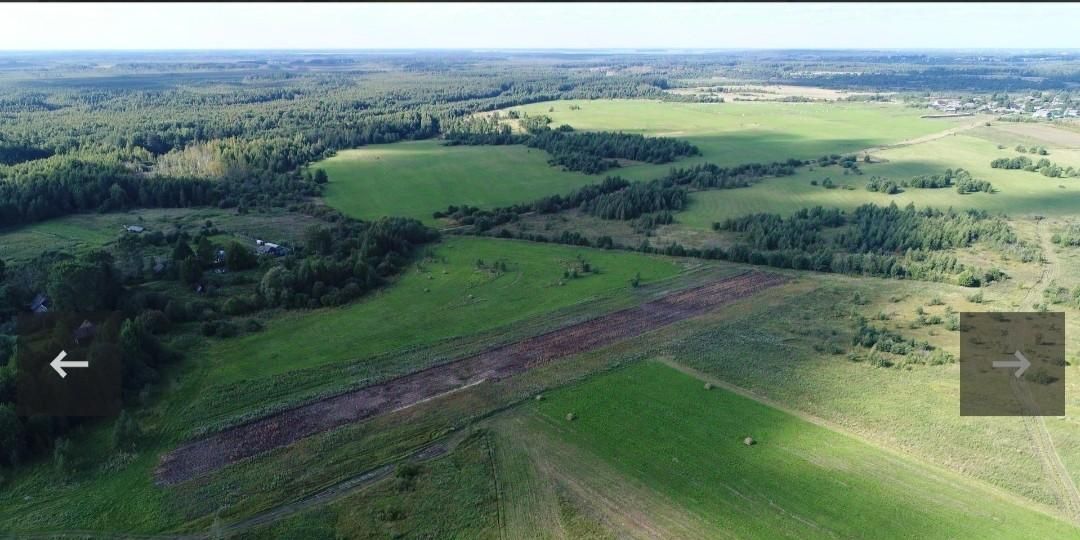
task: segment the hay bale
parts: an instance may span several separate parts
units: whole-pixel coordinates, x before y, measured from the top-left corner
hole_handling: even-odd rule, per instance
[[[707,382],[704,385],[704,389],[707,390],[711,390],[713,387],[711,383]]]
[[[743,443],[748,446],[752,446],[752,445],[756,444],[756,441],[751,437],[748,436],[744,438]]]
[[[545,397],[541,394],[537,394],[534,399],[537,401],[542,401],[544,398]]]
[[[572,421],[576,419],[576,415],[572,412],[570,412],[566,414],[566,420],[568,421]]]

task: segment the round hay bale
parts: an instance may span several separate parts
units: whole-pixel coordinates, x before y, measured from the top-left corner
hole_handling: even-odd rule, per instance
[[[713,387],[711,383],[707,382],[704,385],[704,389],[707,390],[711,390]]]
[[[572,421],[576,419],[576,415],[572,412],[570,412],[566,414],[566,420],[568,421]]]
[[[743,443],[748,446],[752,446],[752,445],[756,444],[756,441],[751,437],[748,436],[744,438]]]
[[[544,398],[545,397],[541,394],[537,394],[534,399],[537,401],[542,401]]]
[[[430,289],[428,288],[424,288],[424,292],[426,293],[430,292]]]

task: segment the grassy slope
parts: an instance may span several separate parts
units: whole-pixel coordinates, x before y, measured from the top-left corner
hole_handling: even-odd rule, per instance
[[[445,256],[446,260],[424,263],[424,273],[414,267],[394,285],[369,298],[343,308],[290,313],[272,321],[264,332],[216,343],[206,354],[214,368],[208,380],[223,383],[358,358],[406,346],[420,346],[445,338],[475,333],[596,297],[616,295],[629,289],[629,281],[638,271],[646,282],[675,275],[679,268],[671,259],[559,245],[545,245],[509,240],[452,237],[435,248],[436,260]],[[563,270],[573,265],[580,253],[599,273],[564,281]],[[509,271],[501,274],[475,268],[479,258],[489,267],[499,260],[506,263]]]
[[[1071,525],[1015,505],[1000,496],[952,475],[931,469],[743,397],[721,390],[704,391],[700,380],[657,363],[644,363],[552,393],[537,406],[547,433],[570,442],[598,456],[629,477],[640,480],[734,537],[858,537],[870,530],[883,537],[1020,538],[1068,537],[1077,533]],[[750,448],[740,442],[749,434],[760,442]],[[566,412],[576,412],[577,420],[565,421]]]
[[[328,204],[352,216],[368,219],[384,215],[413,217],[428,222],[433,221],[432,211],[445,209],[449,205],[466,204],[483,207],[500,206],[533,199],[546,195],[565,192],[577,187],[598,181],[597,177],[561,171],[547,164],[548,154],[520,146],[450,147],[442,146],[439,141],[430,140],[372,146],[340,152],[335,156],[312,166],[325,168],[330,179],[325,195]]]
[[[989,165],[992,159],[1019,155],[1010,148],[999,150],[995,141],[981,135],[977,137],[961,134],[913,145],[876,152],[874,156],[887,161],[879,164],[861,164],[863,176],[844,175],[839,167],[816,168],[812,171],[804,169],[792,177],[770,179],[746,189],[698,192],[692,195],[690,207],[676,218],[692,228],[708,228],[713,222],[754,212],[773,212],[785,214],[804,207],[818,205],[852,208],[865,203],[887,204],[891,201],[903,206],[912,201],[918,206],[977,208],[1016,215],[1029,214],[1058,215],[1074,213],[1080,208],[1080,178],[1048,178],[1036,173],[1014,170],[993,169]],[[953,189],[908,189],[896,196],[866,191],[864,186],[871,176],[905,179],[922,174],[941,174],[946,168],[966,168],[977,178],[989,180],[998,193],[960,195]],[[1080,166],[1080,151],[1054,148],[1049,158],[1060,164]],[[827,176],[836,183],[854,186],[856,190],[830,189],[809,185],[812,180],[822,181]],[[1003,132],[988,132],[995,138],[1006,139]]]

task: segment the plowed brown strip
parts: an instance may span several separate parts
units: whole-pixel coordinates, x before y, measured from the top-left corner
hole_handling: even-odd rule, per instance
[[[511,376],[547,362],[605,346],[696,315],[784,282],[785,278],[772,274],[753,271],[675,293],[641,305],[609,314],[378,384],[291,409],[220,432],[190,443],[162,456],[154,475],[158,483],[167,485],[179,483],[208,474],[224,466],[294,442],[305,437],[400,408],[481,380]]]

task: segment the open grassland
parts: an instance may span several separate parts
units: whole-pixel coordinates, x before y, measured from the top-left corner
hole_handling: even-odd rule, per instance
[[[702,156],[677,161],[676,166],[685,166],[707,161],[721,165],[781,161],[791,158],[810,159],[826,154],[854,152],[866,148],[888,145],[972,123],[973,118],[951,119],[923,119],[918,117],[924,112],[891,104],[738,102],[717,104],[677,103],[642,100],[575,100],[538,103],[511,108],[532,115],[549,115],[553,120],[552,125],[568,124],[578,130],[599,131],[619,131],[685,139],[699,146]],[[647,180],[664,175],[672,164],[635,166],[609,172],[640,180]]]
[[[419,347],[442,339],[475,333],[601,296],[629,295],[631,279],[639,272],[644,283],[672,276],[681,268],[673,259],[585,248],[470,237],[451,237],[435,247],[430,257],[414,267],[390,287],[347,307],[285,314],[271,321],[264,332],[215,344],[206,354],[215,369],[209,379],[219,384],[364,357],[402,347]],[[578,267],[580,255],[593,271],[576,278],[566,278],[563,272]],[[494,268],[505,263],[505,271]]]
[[[547,163],[549,157],[544,151],[518,146],[443,146],[440,141],[429,140],[369,146],[338,152],[335,156],[311,166],[325,169],[330,179],[324,199],[330,205],[353,217],[368,219],[384,216],[406,216],[432,223],[432,212],[445,209],[448,205],[488,207],[502,206],[567,191],[599,181],[598,177],[558,170]]]
[[[690,104],[639,100],[550,101],[514,108],[529,113],[553,116],[555,126],[566,122],[579,130],[612,130],[687,139],[701,148],[702,156],[662,165],[634,164],[606,172],[637,180],[647,180],[664,175],[672,165],[685,166],[708,161],[722,165],[779,161],[794,157],[806,159],[885,145],[945,130],[963,124],[957,121],[919,119],[919,111],[888,104],[727,103],[723,104]],[[488,208],[536,199],[600,181],[602,176],[567,172],[549,165],[546,152],[521,146],[444,146],[433,140],[370,146],[342,152],[312,166],[326,169],[330,179],[325,196],[327,203],[352,216],[367,219],[385,215],[410,216],[432,223],[432,213],[452,205],[466,204]]]
[[[713,222],[757,212],[788,214],[802,208],[817,205],[850,209],[865,203],[906,205],[965,208],[975,208],[1012,215],[1063,215],[1075,213],[1080,207],[1080,178],[1050,178],[1034,172],[990,168],[992,159],[1019,155],[1012,148],[1017,144],[1016,139],[1005,149],[998,149],[998,143],[978,131],[976,135],[958,134],[916,144],[873,152],[873,157],[884,162],[878,163],[859,163],[863,175],[844,175],[841,167],[804,167],[794,176],[768,179],[748,188],[693,193],[688,208],[677,216],[677,220],[689,227],[701,229],[709,228]],[[991,181],[996,193],[958,194],[954,188],[926,189],[907,188],[897,195],[866,191],[865,184],[873,175],[902,181],[923,174],[942,174],[946,169],[965,168],[976,178]],[[1062,165],[1080,166],[1080,151],[1053,147],[1048,158]],[[829,190],[820,184],[828,177],[838,186]],[[1006,139],[1004,132],[988,131],[995,138]],[[843,189],[844,184],[855,189]]]
[[[780,538],[821,538],[858,536],[870,530],[883,537],[964,538],[1029,538],[1068,537],[1078,534],[1074,526],[1018,504],[1008,497],[944,471],[877,448],[729,391],[703,389],[703,381],[659,363],[645,362],[552,393],[534,407],[539,414],[533,427],[548,436],[564,441],[601,460],[617,472],[647,486],[712,528],[714,533],[731,537]],[[573,468],[563,473],[585,484],[604,479],[574,474]],[[649,515],[650,508],[626,507],[626,513]],[[747,435],[758,441],[751,447],[742,443]],[[697,529],[701,524],[691,522],[687,527]],[[575,415],[573,422],[566,419],[568,412]]]

